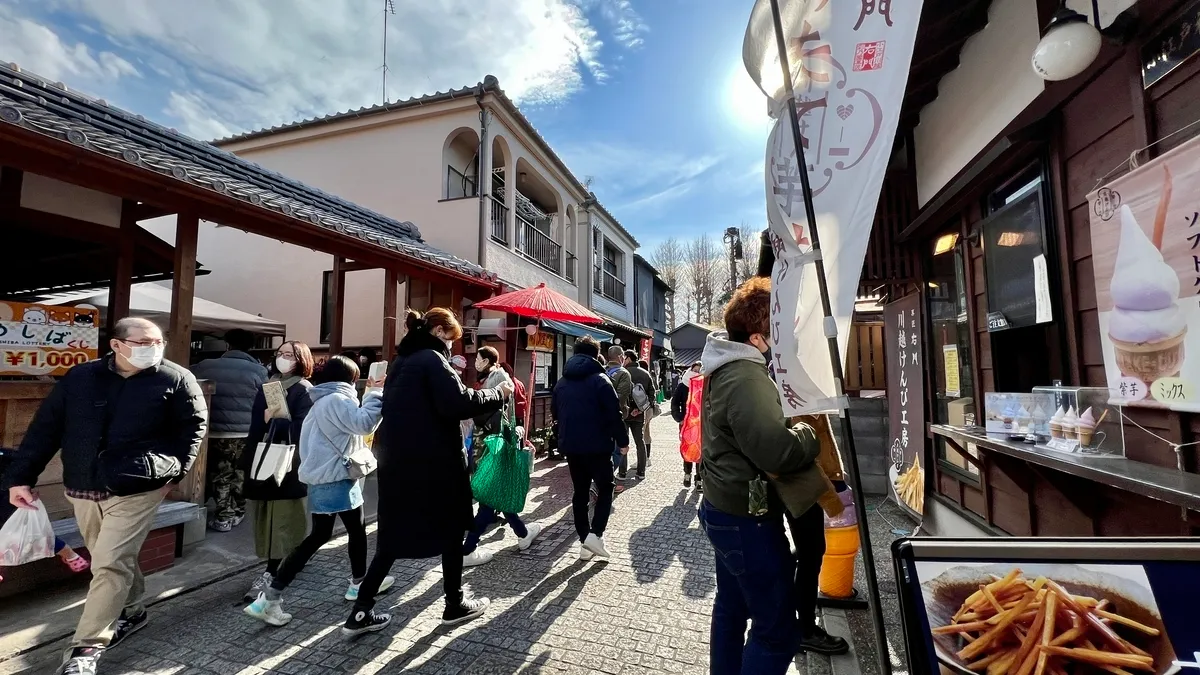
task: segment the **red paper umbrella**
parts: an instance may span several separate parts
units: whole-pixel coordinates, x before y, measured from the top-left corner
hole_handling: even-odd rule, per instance
[[[603,323],[604,319],[581,305],[541,283],[535,287],[515,291],[473,304],[474,308],[511,313],[531,318],[594,324]]]

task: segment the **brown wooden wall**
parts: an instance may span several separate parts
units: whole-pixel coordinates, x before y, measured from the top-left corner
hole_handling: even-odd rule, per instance
[[[1106,175],[1108,181],[1126,172],[1129,154],[1163,138],[1148,154],[1152,158],[1200,133],[1200,126],[1187,128],[1200,119],[1200,56],[1195,57],[1145,92],[1141,86],[1139,51],[1142,37],[1128,43],[1122,56],[1108,66],[1056,112],[1030,162],[1048,161],[1053,200],[1052,233],[1058,239],[1062,292],[1053,331],[1063,331],[1065,348],[1062,380],[1084,386],[1106,386],[1092,262],[1087,196]],[[1189,514],[1189,525],[1178,507],[985,452],[984,476],[978,483],[939,470],[935,479],[938,492],[995,527],[1013,535],[1068,536],[1186,535],[1199,533],[1197,514]],[[969,244],[968,294],[976,302],[970,326],[974,335],[975,370],[980,392],[995,391],[996,369],[1012,366],[993,360],[991,336],[987,333],[987,293],[982,249]],[[1125,414],[1157,436],[1184,444],[1200,437],[1200,416],[1128,407]],[[1125,425],[1125,449],[1129,459],[1174,468],[1178,459],[1169,445],[1132,425]],[[1163,0],[1141,0],[1142,34],[1153,34],[1157,17],[1168,17],[1180,4]],[[982,197],[1014,175],[996,175],[960,215],[963,236],[982,218]],[[1185,451],[1185,469],[1197,469],[1196,447]]]

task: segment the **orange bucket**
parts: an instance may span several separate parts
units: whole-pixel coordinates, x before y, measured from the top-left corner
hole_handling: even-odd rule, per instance
[[[827,596],[835,598],[850,598],[854,592],[855,559],[860,547],[859,533],[856,525],[847,527],[827,528],[825,532],[826,544],[826,552],[823,559],[819,580],[819,590]]]

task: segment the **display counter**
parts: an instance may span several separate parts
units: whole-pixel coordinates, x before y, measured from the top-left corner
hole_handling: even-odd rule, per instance
[[[1120,457],[1101,457],[1062,452],[1007,439],[1000,435],[989,435],[981,429],[967,429],[943,425],[932,425],[930,429],[932,433],[943,438],[951,451],[958,453],[966,462],[974,464],[980,461],[967,447],[969,443],[982,450],[997,453],[1039,466],[1117,489],[1130,492],[1193,511],[1200,511],[1200,475],[1166,468]]]

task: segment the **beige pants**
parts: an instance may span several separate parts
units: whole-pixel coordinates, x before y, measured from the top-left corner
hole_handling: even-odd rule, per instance
[[[124,609],[131,617],[144,610],[143,599],[145,589],[144,578],[138,564],[140,550],[148,534],[163,496],[160,490],[126,497],[115,497],[99,502],[70,498],[85,545],[91,555],[92,579],[83,611],[71,647],[106,647],[114,636],[114,625]]]

